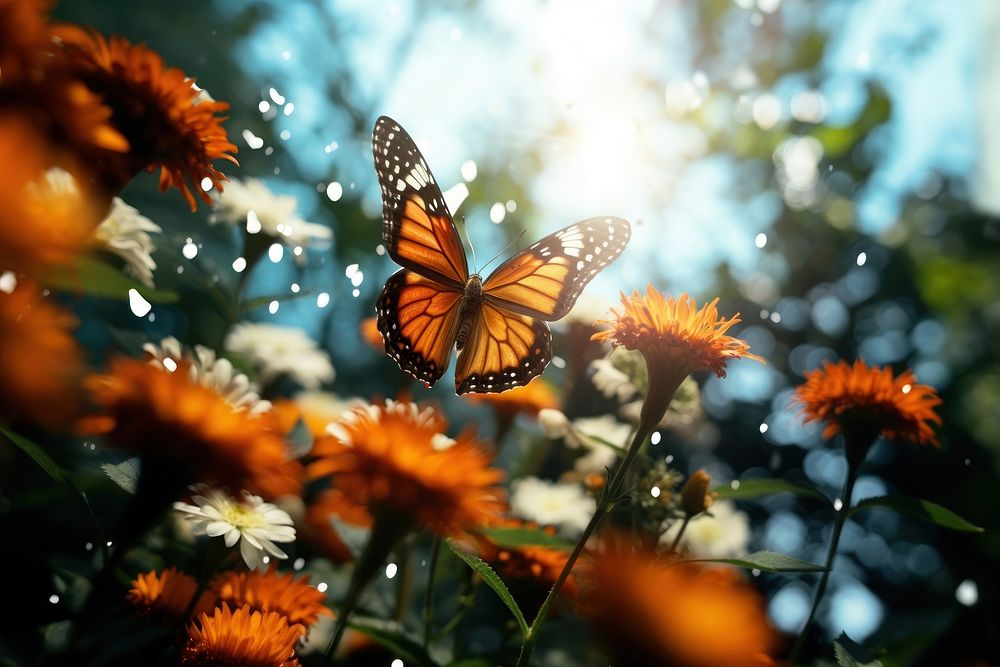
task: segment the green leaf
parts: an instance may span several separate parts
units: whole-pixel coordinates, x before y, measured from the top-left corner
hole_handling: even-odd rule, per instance
[[[82,257],[72,266],[58,267],[42,277],[41,281],[45,286],[55,290],[66,292],[82,293],[97,297],[128,300],[130,290],[135,289],[147,302],[164,304],[177,302],[180,296],[175,292],[151,288],[125,274],[121,270],[94,257]]]
[[[472,568],[497,595],[510,610],[515,618],[523,634],[527,636],[528,625],[519,607],[503,581],[489,565],[477,556],[469,553],[462,549],[454,540],[449,538],[445,541],[452,552]]]
[[[711,562],[728,564],[740,567],[778,573],[787,572],[823,572],[826,568],[821,565],[775,552],[762,550],[741,557],[725,559],[694,559],[686,562]]]
[[[84,513],[91,524],[98,542],[107,558],[106,540],[86,497],[77,487],[66,473],[50,455],[38,444],[28,439],[18,435],[0,425],[0,432],[32,459],[74,500]]]
[[[134,495],[138,484],[141,468],[141,460],[137,457],[132,456],[116,462],[112,461],[105,462],[100,464],[101,468],[112,481],[128,493]]]
[[[525,546],[541,546],[564,550],[572,550],[573,544],[557,536],[552,535],[540,529],[524,528],[491,528],[482,531],[501,547],[514,548]]]
[[[869,655],[865,649],[849,638],[846,633],[842,633],[834,643],[834,651],[836,660],[839,667],[883,667],[883,664]]]
[[[801,484],[780,479],[753,479],[740,480],[734,489],[731,484],[718,486],[713,491],[723,498],[736,499],[745,499],[761,497],[781,493],[791,493],[798,496],[813,498],[830,504],[829,499],[822,493],[812,487]]]
[[[418,642],[404,633],[398,623],[372,618],[356,617],[348,623],[353,629],[366,635],[384,647],[403,660],[406,665],[415,665],[423,667],[438,667],[438,665]]]
[[[950,510],[930,501],[899,495],[892,495],[864,499],[849,510],[848,517],[864,509],[875,507],[883,508],[910,515],[949,529],[967,532],[984,532],[983,528],[975,525],[956,514]]]

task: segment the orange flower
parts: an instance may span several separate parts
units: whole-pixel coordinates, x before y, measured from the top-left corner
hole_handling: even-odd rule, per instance
[[[598,558],[593,564],[594,587],[588,590],[586,609],[595,629],[603,636],[616,664],[629,664],[671,667],[755,667],[774,664],[767,655],[775,648],[776,635],[767,622],[762,597],[731,568],[682,564],[666,567],[655,565],[651,558],[621,552]]]
[[[365,505],[376,518],[384,512],[407,523],[428,526],[441,535],[459,534],[465,529],[483,524],[503,509],[503,491],[497,486],[503,477],[502,471],[489,467],[491,453],[470,434],[463,434],[455,441],[443,435],[446,423],[440,412],[433,408],[420,409],[413,403],[388,401],[385,405],[376,405],[352,410],[331,428],[338,435],[317,440],[313,452],[318,457],[307,469],[313,478],[333,475],[335,486],[348,496]]]
[[[102,220],[104,210],[87,192],[84,180],[75,176],[78,172],[66,154],[49,148],[47,140],[41,137],[26,120],[15,115],[0,116],[0,155],[18,157],[5,161],[5,170],[0,182],[0,257],[0,271],[5,269],[33,273],[52,265],[69,263],[84,251],[93,241],[94,231]]]
[[[543,409],[558,409],[559,403],[556,393],[547,382],[543,381],[539,376],[525,385],[500,393],[490,393],[482,394],[472,393],[463,395],[474,403],[480,403],[490,405],[499,413],[509,416],[524,414],[534,417]]]
[[[202,94],[181,69],[167,67],[160,56],[145,46],[132,44],[120,37],[106,38],[97,33],[70,26],[62,26],[56,31],[63,43],[65,59],[72,72],[78,76],[113,109],[115,125],[127,138],[131,151],[124,160],[108,160],[101,166],[105,183],[116,192],[142,168],[150,172],[160,165],[160,191],[177,186],[193,210],[197,210],[195,192],[208,204],[212,200],[199,185],[207,177],[219,191],[225,177],[211,162],[224,159],[237,164],[233,154],[238,148],[230,142],[217,114],[229,108],[228,103],[215,101]]]
[[[379,351],[383,351],[385,347],[382,336],[378,329],[377,321],[377,317],[369,317],[362,320],[359,329],[361,338],[370,346]]]
[[[315,624],[320,615],[333,615],[331,610],[324,605],[324,594],[308,583],[308,575],[304,575],[296,580],[291,573],[282,576],[273,568],[266,572],[225,572],[214,579],[212,587],[221,602],[228,603],[235,608],[248,604],[252,610],[262,612],[276,612],[284,616],[289,623],[296,623],[308,626]]]
[[[478,550],[482,559],[491,563],[504,580],[520,580],[532,583],[540,590],[547,591],[555,583],[568,559],[569,551],[538,545],[526,545],[514,547],[502,546],[488,535],[477,535]],[[503,519],[495,525],[501,528],[538,528],[535,524],[514,519]],[[563,592],[571,596],[576,596],[578,590],[572,573],[564,584]],[[549,536],[554,536],[556,532],[553,526],[544,530]]]
[[[934,408],[942,403],[935,390],[930,386],[918,384],[912,371],[907,370],[895,377],[889,367],[870,367],[858,358],[852,365],[842,360],[836,363],[825,361],[822,368],[805,373],[805,382],[796,389],[796,399],[801,402],[807,421],[823,421],[827,424],[822,436],[828,439],[841,432],[856,434],[862,439],[873,440],[879,434],[894,440],[904,439],[919,444],[938,445],[938,439],[931,425],[942,422]]]
[[[139,574],[132,582],[127,597],[128,602],[145,614],[159,615],[175,621],[183,616],[198,588],[196,579],[172,567],[159,574],[154,571]],[[195,616],[210,611],[216,604],[215,595],[209,591],[203,591],[191,614]]]
[[[665,297],[649,284],[645,296],[636,291],[630,296],[621,293],[622,313],[612,310],[615,319],[598,321],[597,325],[610,325],[609,329],[594,334],[591,340],[604,341],[643,353],[649,374],[649,387],[640,418],[641,423],[651,428],[659,422],[681,382],[690,374],[699,370],[709,370],[724,378],[727,362],[731,359],[744,357],[763,362],[761,358],[748,352],[749,345],[725,333],[740,320],[738,315],[721,320],[717,310],[718,298],[698,309],[693,298],[684,293],[677,299]]]
[[[44,300],[35,286],[29,283],[21,283],[10,293],[0,290],[0,419],[5,420],[15,416],[24,416],[38,423],[52,426],[67,425],[76,415],[80,407],[75,385],[83,371],[82,355],[71,333],[78,323],[71,314]]]
[[[43,66],[51,46],[51,31],[47,18],[51,3],[50,0],[0,0],[0,85],[7,85],[33,76]]]
[[[371,525],[372,519],[366,508],[353,500],[337,488],[324,490],[307,506],[303,522],[303,534],[323,551],[326,556],[337,563],[350,562],[354,557],[349,547],[332,524],[332,519],[336,519],[352,525],[367,527]]]
[[[185,468],[199,481],[253,491],[273,498],[287,494],[297,494],[300,488],[298,463],[290,460],[286,446],[280,435],[270,428],[270,420],[236,409],[214,390],[195,384],[183,364],[173,373],[138,360],[118,358],[113,360],[108,373],[91,375],[85,381],[91,401],[100,411],[100,415],[85,421],[82,427],[89,432],[106,434],[110,444],[149,457],[168,461]]]
[[[189,640],[181,655],[181,664],[209,667],[295,667],[299,664],[294,649],[300,637],[306,633],[302,625],[290,625],[286,618],[275,612],[265,613],[254,611],[247,604],[231,613],[229,605],[223,604],[212,615],[202,614],[198,622],[191,624],[188,629]]]

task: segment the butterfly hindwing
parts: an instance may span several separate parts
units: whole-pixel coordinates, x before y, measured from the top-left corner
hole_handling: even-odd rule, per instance
[[[484,302],[473,322],[469,337],[459,354],[456,371],[456,391],[460,394],[471,392],[500,392],[525,384],[543,371],[551,358],[551,335],[547,325],[540,320]]]
[[[459,324],[461,293],[407,269],[401,269],[388,279],[378,299],[376,307],[378,329],[382,334],[387,354],[407,373],[428,385],[434,384],[447,371]]]
[[[459,234],[441,192],[426,162],[411,138],[401,126],[391,119],[383,116],[376,123],[373,134],[373,156],[383,199],[383,221],[382,238],[392,259],[404,267],[449,286],[460,289],[468,278],[468,265]]]
[[[631,234],[629,223],[622,218],[603,216],[588,219],[566,227],[547,236],[507,261],[489,276],[482,287],[487,300],[505,308],[547,321],[556,321],[569,313],[583,289],[596,274],[617,258],[627,245]]]

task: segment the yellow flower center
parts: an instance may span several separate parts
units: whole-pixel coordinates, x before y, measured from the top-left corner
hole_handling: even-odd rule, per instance
[[[218,509],[224,521],[239,529],[252,528],[258,528],[264,525],[261,515],[255,512],[253,508],[237,503],[227,503]]]

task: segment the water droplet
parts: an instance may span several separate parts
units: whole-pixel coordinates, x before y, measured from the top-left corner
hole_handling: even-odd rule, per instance
[[[185,258],[189,260],[193,259],[197,256],[198,252],[198,247],[194,243],[189,240],[182,248],[182,254]]]
[[[52,604],[58,604],[60,600],[59,596],[55,594],[49,596],[49,602]]]
[[[262,228],[261,223],[256,213],[252,210],[247,212],[246,229],[247,233],[252,234],[256,234],[260,232]]]
[[[272,300],[268,306],[268,310],[271,315],[275,314],[278,312],[280,304],[277,300]]]
[[[356,298],[360,296],[360,291],[359,289],[355,289],[353,290],[352,291],[352,296]]]
[[[203,191],[207,192],[211,191],[214,185],[210,177],[204,177],[200,184]]]
[[[834,500],[833,506],[836,511],[840,511],[842,509],[843,505],[843,501],[839,498],[838,498]]]
[[[325,592],[328,588],[328,584],[325,582],[319,582],[316,587],[318,591],[322,593]]]
[[[660,496],[661,492],[660,488],[656,486],[654,486],[650,489],[650,493],[653,498],[657,498]]]
[[[300,287],[298,283],[292,283],[290,287],[291,292],[296,294],[300,291]]]
[[[385,572],[387,578],[390,579],[394,578],[398,570],[397,564],[391,562],[386,565]]]
[[[282,260],[284,251],[282,244],[278,243],[274,243],[268,248],[268,252],[267,252],[269,260],[273,263],[278,263]]]
[[[262,559],[263,564],[268,564],[270,561],[270,557],[265,555]]]
[[[764,248],[767,242],[767,235],[764,233],[758,233],[755,238],[754,244],[758,248]]]
[[[474,180],[477,176],[478,170],[477,163],[472,160],[468,160],[463,162],[460,169],[461,176],[465,181],[470,182]]]
[[[759,427],[759,431],[762,435],[768,431],[769,425],[765,422],[766,423],[761,423]]]
[[[343,187],[339,182],[333,181],[326,186],[326,194],[330,201],[335,202],[340,200],[343,195]]]
[[[148,314],[152,308],[151,304],[135,289],[131,288],[128,293],[129,299],[129,306],[134,315],[141,318]]]
[[[318,308],[324,308],[328,306],[330,302],[330,294],[326,292],[322,292],[317,295],[316,303]]]
[[[856,262],[857,266],[864,266],[867,260],[867,254],[864,252],[860,252],[856,258]]]
[[[235,272],[240,273],[244,271],[247,266],[247,260],[243,257],[239,257],[232,263],[232,267]]]
[[[378,244],[375,249],[376,254],[380,256],[384,256],[386,252],[385,248],[383,244]]]

